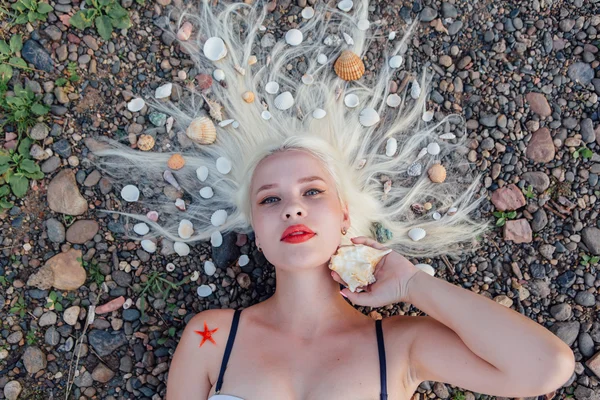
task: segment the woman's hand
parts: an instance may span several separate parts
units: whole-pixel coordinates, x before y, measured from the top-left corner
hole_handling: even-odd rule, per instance
[[[347,287],[339,292],[349,299],[355,305],[378,307],[400,302],[406,302],[408,298],[408,285],[412,277],[420,270],[404,257],[395,251],[392,251],[381,259],[375,268],[374,274],[377,281],[363,288],[364,292],[352,292]],[[387,247],[372,239],[362,236],[351,239],[354,244],[361,244],[385,251]],[[348,286],[335,271],[331,271],[332,278],[345,286]]]

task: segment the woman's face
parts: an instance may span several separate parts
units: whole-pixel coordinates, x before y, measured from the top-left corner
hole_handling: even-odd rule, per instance
[[[286,150],[267,157],[259,163],[252,178],[250,196],[253,225],[257,242],[270,263],[280,268],[292,270],[315,267],[327,263],[341,242],[341,227],[349,228],[350,222],[347,214],[340,204],[333,179],[323,167],[321,162],[308,152],[300,150]],[[302,223],[316,234],[309,239],[299,243],[291,243],[281,239],[286,228]],[[316,177],[321,179],[307,180]]]

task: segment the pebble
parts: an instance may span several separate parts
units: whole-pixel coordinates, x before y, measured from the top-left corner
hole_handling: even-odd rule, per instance
[[[4,394],[4,397],[8,400],[17,400],[22,391],[22,387],[19,381],[14,380],[6,383],[3,390]]]
[[[22,359],[25,368],[29,374],[34,374],[41,370],[45,369],[47,365],[47,361],[46,356],[42,351],[42,350],[35,346],[29,346],[23,354]]]
[[[578,292],[575,298],[575,302],[580,305],[586,307],[591,307],[595,305],[596,301],[595,297],[592,293],[585,291],[582,291]]]
[[[63,243],[66,237],[65,232],[65,228],[61,222],[54,218],[49,218],[46,222],[47,235],[49,240],[55,243]]]
[[[580,322],[576,321],[571,322],[558,322],[550,327],[550,331],[559,337],[564,342],[569,346],[572,346],[576,339],[579,333],[580,326]]]

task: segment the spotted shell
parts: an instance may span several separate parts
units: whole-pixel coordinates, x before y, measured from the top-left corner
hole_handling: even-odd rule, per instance
[[[147,135],[143,134],[139,138],[137,142],[137,146],[140,150],[144,151],[148,151],[152,149],[153,148],[155,144],[155,140],[151,135]]]
[[[206,145],[214,143],[216,139],[216,128],[213,123],[211,119],[205,116],[203,116],[193,120],[188,127],[186,131],[186,136],[195,142],[201,144]]]
[[[437,183],[441,183],[445,181],[446,177],[446,169],[440,164],[434,164],[429,168],[428,173],[429,177],[431,181]]]
[[[248,92],[244,92],[242,95],[243,100],[247,103],[251,103],[254,102],[255,96],[253,92],[247,91]]]
[[[169,159],[167,163],[167,165],[170,169],[177,170],[182,169],[185,164],[185,160],[181,154],[177,153],[174,153]]]
[[[338,58],[334,64],[334,69],[337,75],[342,79],[347,81],[351,81],[360,79],[363,75],[365,71],[365,67],[363,62],[358,55],[349,50],[344,50]]]

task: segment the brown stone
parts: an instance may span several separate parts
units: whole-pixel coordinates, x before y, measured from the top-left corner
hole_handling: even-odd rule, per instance
[[[544,94],[535,92],[531,92],[526,95],[526,99],[530,106],[530,109],[535,113],[543,117],[547,117],[551,115],[551,109],[549,104]]]
[[[73,170],[69,169],[65,169],[58,173],[49,184],[47,194],[47,198],[50,209],[56,212],[74,216],[83,214],[88,210],[88,203],[82,196],[79,191]]]
[[[527,157],[535,162],[549,162],[553,160],[555,155],[555,147],[552,138],[548,129],[544,127],[537,130],[533,135],[527,146],[526,155]]]
[[[520,219],[512,221],[508,220],[504,226],[504,239],[513,241],[516,243],[530,243],[532,240],[532,231],[528,221],[525,219]]]
[[[531,184],[534,189],[540,193],[544,192],[550,185],[550,181],[548,176],[544,172],[536,171],[528,172],[521,175],[522,179]]]
[[[47,290],[53,287],[60,290],[76,290],[84,284],[87,276],[85,270],[78,259],[82,257],[81,250],[70,249],[67,252],[61,253],[49,259],[41,269],[36,273],[30,276],[27,282],[27,286],[34,286],[42,290]]]
[[[125,302],[125,298],[122,296],[119,297],[114,299],[100,306],[99,306],[95,309],[95,313],[99,315],[111,312],[121,308]]]
[[[70,226],[66,233],[66,238],[68,242],[78,244],[82,244],[90,240],[95,236],[99,229],[99,226],[97,222],[92,220],[77,220],[74,224]]]
[[[516,210],[525,205],[526,205],[526,201],[522,192],[515,184],[510,184],[497,190],[492,193],[491,200],[497,210],[501,211],[512,210]]]
[[[102,363],[99,363],[93,371],[91,375],[92,375],[92,379],[97,382],[106,383],[112,379],[115,375],[115,373]]]
[[[586,364],[595,375],[600,378],[600,352],[598,352],[587,361]]]

